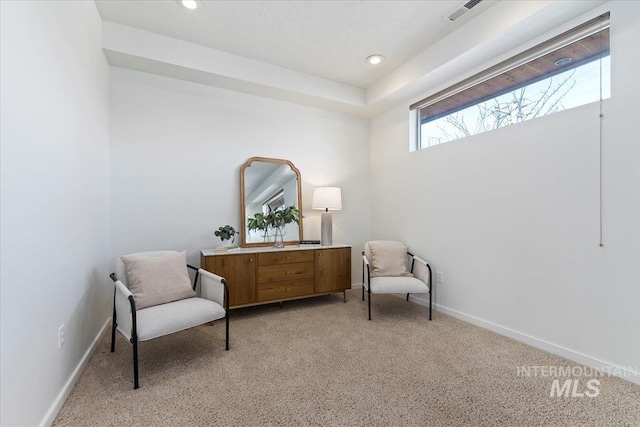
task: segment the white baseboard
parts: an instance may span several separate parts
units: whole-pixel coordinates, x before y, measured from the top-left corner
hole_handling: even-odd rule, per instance
[[[637,372],[638,368],[622,367],[589,356],[523,333],[449,308],[438,304],[433,304],[434,310],[451,316],[466,322],[497,333],[524,343],[533,347],[541,349],[583,365],[594,368],[601,369],[606,372],[636,384],[640,385],[640,372]],[[428,296],[425,298],[420,295],[410,295],[410,300],[420,305],[429,307]]]
[[[66,400],[79,378],[98,345],[107,328],[111,325],[111,318],[108,318],[74,370],[71,375],[54,401],[38,426],[51,426],[60,410],[64,404]]]

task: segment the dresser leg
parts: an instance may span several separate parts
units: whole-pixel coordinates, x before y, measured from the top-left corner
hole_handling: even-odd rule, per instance
[[[283,301],[281,301],[279,303],[281,309],[283,306]]]
[[[346,303],[346,290],[344,290],[343,293],[343,302]]]

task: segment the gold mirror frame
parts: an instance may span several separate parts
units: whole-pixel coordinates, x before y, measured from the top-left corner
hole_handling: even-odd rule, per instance
[[[297,240],[285,240],[284,245],[297,245],[303,236],[302,213],[301,180],[301,175],[298,169],[289,160],[260,157],[251,157],[240,168],[240,199],[241,247],[261,247],[272,246],[275,244],[271,241],[265,242],[247,242],[247,221],[249,216],[246,212],[246,199],[245,176],[247,169],[251,167],[252,163],[259,162],[284,165],[288,165],[296,175],[297,187],[297,207],[300,212],[300,221],[298,225],[298,233]]]

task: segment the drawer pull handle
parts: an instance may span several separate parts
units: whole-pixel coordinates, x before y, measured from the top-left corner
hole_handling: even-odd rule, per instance
[[[286,270],[286,274],[289,274],[291,272],[287,271]]]
[[[287,256],[286,259],[289,260],[290,258],[291,257]]]

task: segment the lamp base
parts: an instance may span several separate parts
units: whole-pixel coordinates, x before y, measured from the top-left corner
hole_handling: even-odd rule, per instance
[[[323,212],[321,218],[321,246],[332,246],[332,213],[328,212]]]

